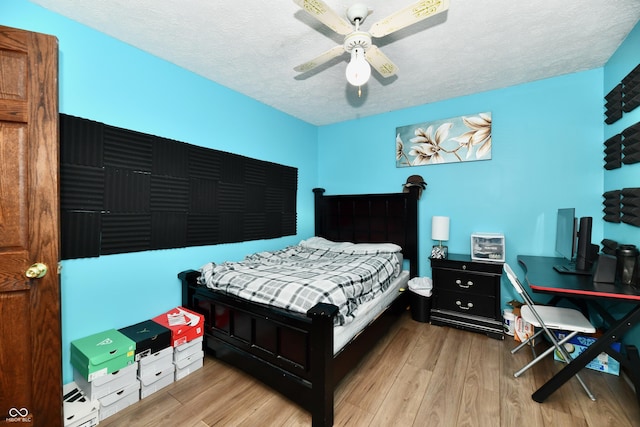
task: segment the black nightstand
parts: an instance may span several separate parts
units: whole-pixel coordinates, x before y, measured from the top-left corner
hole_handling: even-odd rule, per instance
[[[435,325],[445,325],[480,333],[484,333],[493,338],[498,339],[504,338],[500,293],[500,284],[502,272],[502,263],[472,261],[470,255],[450,254],[447,259],[431,259],[433,286],[433,291],[431,315],[431,323]]]

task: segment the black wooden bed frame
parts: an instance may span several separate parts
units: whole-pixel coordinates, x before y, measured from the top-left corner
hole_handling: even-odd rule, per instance
[[[309,310],[306,315],[250,302],[197,285],[198,271],[188,270],[177,274],[182,282],[182,305],[205,316],[205,348],[209,354],[248,373],[311,412],[313,426],[333,426],[334,406],[334,391],[340,380],[377,344],[408,306],[408,293],[401,292],[388,309],[333,356],[333,319],[337,312],[337,307],[329,304],[318,304]],[[413,187],[410,193],[324,196],[324,189],[315,189],[315,234],[333,241],[370,242],[392,242],[402,246],[404,259],[410,260],[410,277],[418,276],[418,187]]]

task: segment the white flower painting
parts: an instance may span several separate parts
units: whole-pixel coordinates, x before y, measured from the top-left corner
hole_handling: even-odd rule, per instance
[[[456,162],[483,160],[491,160],[491,127],[492,121],[490,112],[484,112],[476,115],[460,117],[405,126],[396,128],[396,167],[402,167],[417,166]]]

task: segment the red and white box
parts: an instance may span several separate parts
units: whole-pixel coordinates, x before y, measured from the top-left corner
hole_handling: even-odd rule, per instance
[[[171,346],[176,347],[182,345],[195,339],[203,336],[204,328],[204,316],[198,314],[183,307],[179,306],[171,310],[152,319],[155,322],[170,329],[172,334],[171,341]]]

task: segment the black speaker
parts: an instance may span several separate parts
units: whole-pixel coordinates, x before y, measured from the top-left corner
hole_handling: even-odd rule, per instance
[[[616,266],[617,260],[615,256],[604,254],[600,254],[598,258],[597,266],[595,272],[593,281],[601,283],[614,283],[615,281]]]
[[[583,271],[590,271],[598,253],[598,246],[591,243],[592,217],[580,217],[578,236],[578,243],[576,259],[576,270]]]

